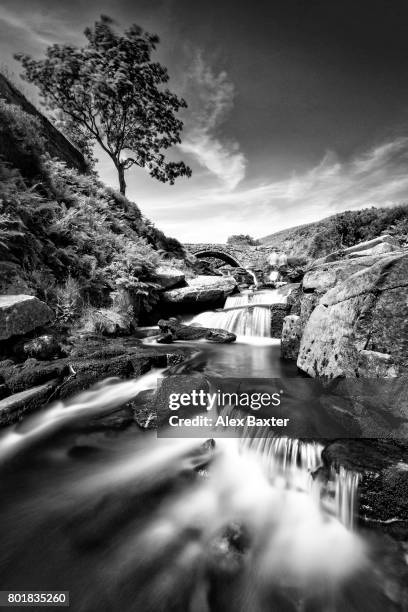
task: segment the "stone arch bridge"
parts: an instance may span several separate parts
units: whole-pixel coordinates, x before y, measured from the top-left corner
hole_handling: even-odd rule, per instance
[[[272,252],[276,252],[275,247],[263,245],[255,246],[233,244],[199,243],[201,244],[183,244],[186,251],[194,255],[198,258],[206,259],[210,258],[220,260],[220,265],[227,264],[236,267],[255,269],[265,269],[268,265],[268,258]]]

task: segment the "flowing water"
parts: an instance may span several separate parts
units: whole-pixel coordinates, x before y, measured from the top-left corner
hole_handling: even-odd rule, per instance
[[[207,327],[218,327],[234,333],[239,336],[269,337],[271,328],[271,311],[270,306],[274,304],[285,304],[287,300],[287,289],[282,288],[268,291],[259,291],[255,292],[250,290],[235,296],[228,297],[223,310],[202,313],[195,317],[193,323]]]
[[[155,387],[157,379],[168,372],[154,371],[134,381],[109,380],[64,403],[59,403],[5,431],[0,440],[1,503],[0,508],[0,590],[70,590],[71,608],[77,612],[289,612],[372,612],[391,609],[384,606],[376,572],[362,538],[352,530],[358,477],[342,468],[323,477],[321,467],[321,443],[274,436],[267,429],[256,436],[246,435],[212,442],[194,439],[161,439],[133,424],[122,432],[100,431],[92,423]],[[236,345],[196,344],[200,351],[185,367],[218,376],[282,377],[290,388],[297,375],[292,366],[279,361],[279,343],[268,338],[266,318],[258,316],[247,319],[249,310],[269,311],[264,306],[286,298],[280,291],[228,298],[225,312],[205,313],[192,321],[241,331]],[[312,415],[313,396],[304,400]]]

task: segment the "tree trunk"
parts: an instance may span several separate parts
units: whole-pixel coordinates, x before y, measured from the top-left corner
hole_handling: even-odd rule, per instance
[[[117,167],[119,182],[120,193],[124,195],[125,195],[126,191],[126,184],[124,174],[124,168],[120,163]]]

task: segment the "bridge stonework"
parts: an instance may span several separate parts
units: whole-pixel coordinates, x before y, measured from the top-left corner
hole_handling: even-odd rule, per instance
[[[233,244],[199,243],[201,244],[183,244],[185,250],[197,257],[216,257],[223,260],[228,264],[245,268],[256,269],[260,269],[264,270],[268,265],[268,259],[272,252],[277,251],[274,247],[262,245],[256,246]]]

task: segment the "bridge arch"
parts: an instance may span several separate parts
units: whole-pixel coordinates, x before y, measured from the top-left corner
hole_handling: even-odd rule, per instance
[[[204,259],[207,257],[211,257],[219,259],[230,265],[234,267],[242,267],[241,263],[234,257],[231,254],[221,250],[215,249],[201,249],[203,250],[198,250],[194,252],[195,257]]]

